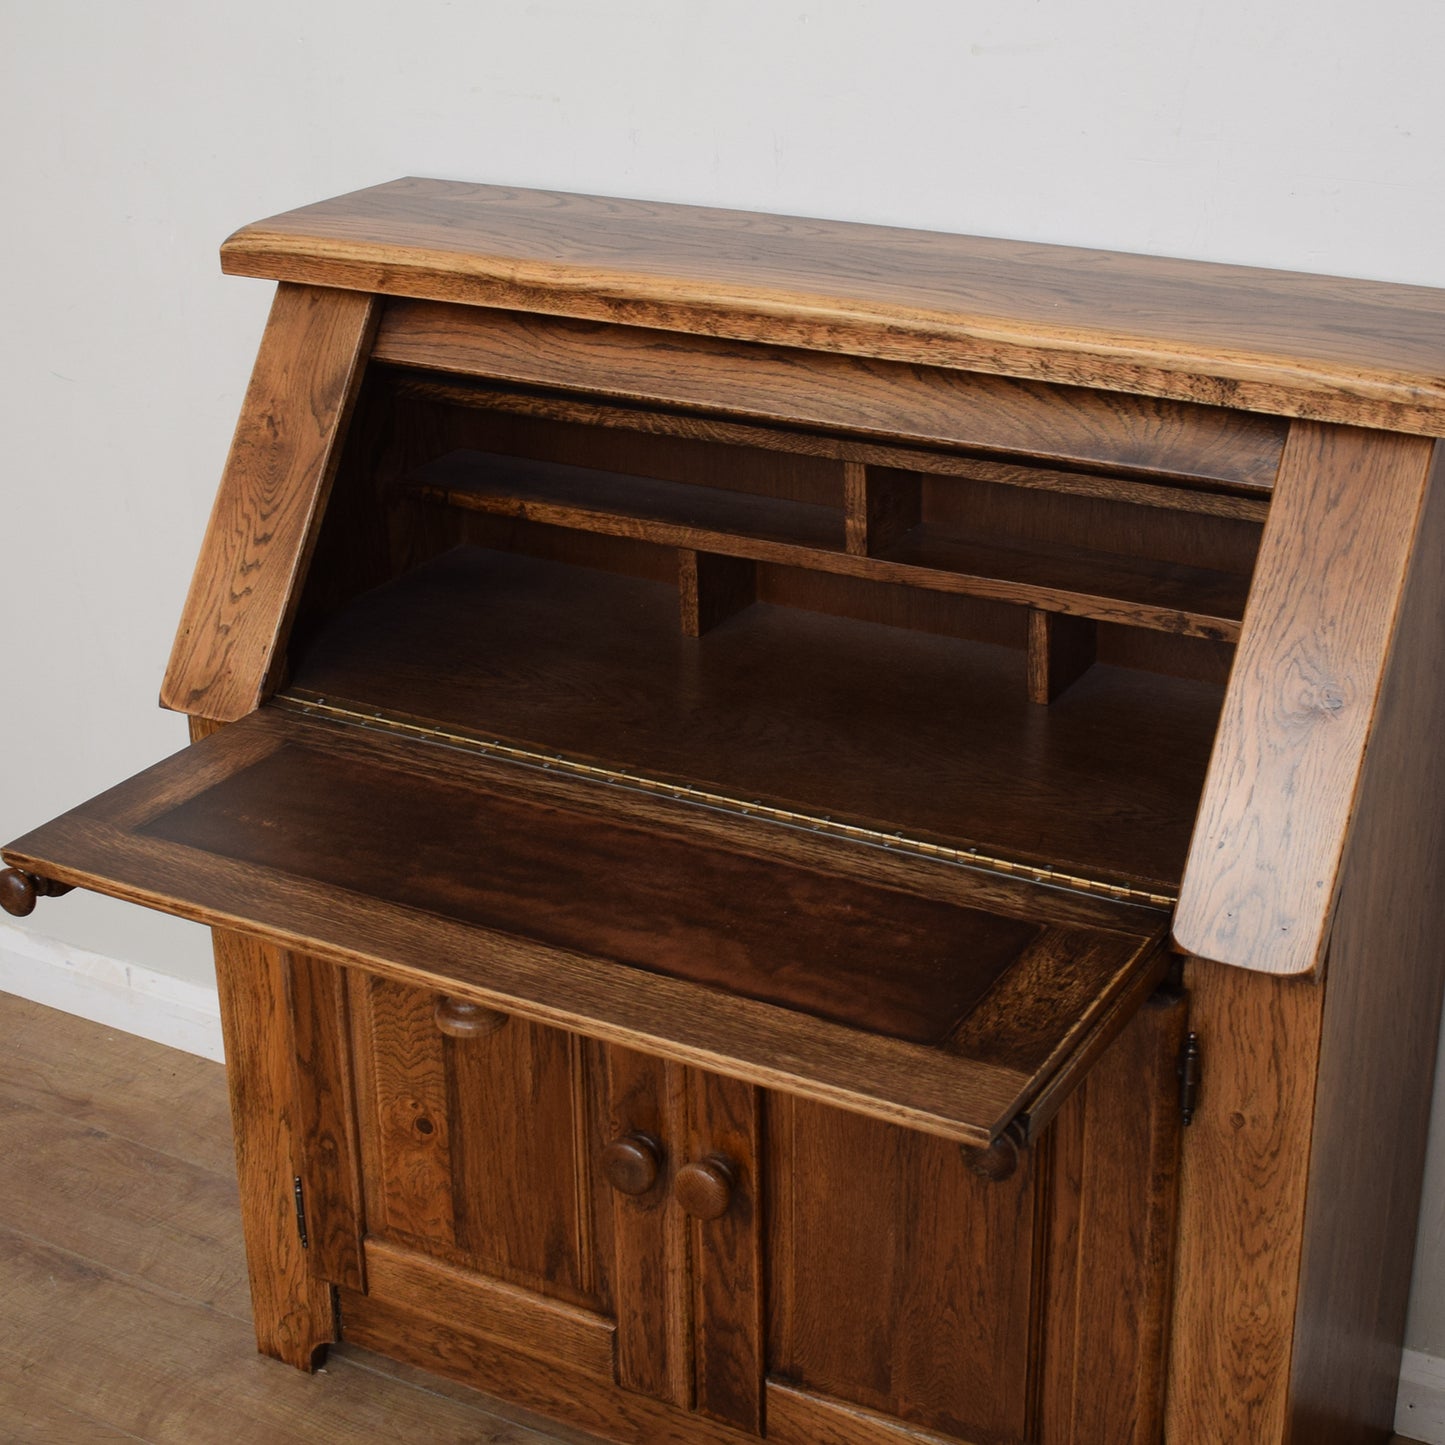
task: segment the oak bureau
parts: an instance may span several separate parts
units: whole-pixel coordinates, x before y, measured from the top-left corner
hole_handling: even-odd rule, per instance
[[[279,283],[166,677],[162,702],[191,716],[192,747],[9,845],[0,897],[13,914],[81,885],[213,927],[259,1348],[305,1369],[336,1339],[398,1356],[618,1442],[780,1442],[784,1445],[1326,1445],[1389,1437],[1445,966],[1445,657],[1445,292],[813,220],[408,179],[290,212],[239,231],[221,250],[226,271]]]

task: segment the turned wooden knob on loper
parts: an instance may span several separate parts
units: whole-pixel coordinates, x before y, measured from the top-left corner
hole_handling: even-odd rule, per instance
[[[508,1016],[480,1004],[443,995],[437,998],[434,1008],[434,1020],[437,1028],[445,1035],[460,1039],[484,1037],[497,1031],[506,1024]]]
[[[1027,1146],[1022,1130],[1017,1123],[1012,1123],[987,1147],[960,1145],[962,1155],[969,1168],[980,1177],[996,1182],[1001,1182],[1010,1178],[1017,1172]]]
[[[23,917],[33,912],[38,897],[58,897],[72,891],[73,885],[62,884],[18,869],[7,868],[0,872],[0,907],[13,916]]]
[[[613,1140],[602,1150],[602,1170],[614,1189],[625,1195],[640,1196],[652,1191],[658,1180],[661,1168],[661,1146],[655,1138],[641,1131],[632,1131]]]
[[[737,1182],[737,1168],[727,1156],[715,1153],[686,1166],[678,1172],[674,1187],[675,1196],[682,1207],[689,1215],[701,1220],[712,1220],[722,1217],[730,1207]]]

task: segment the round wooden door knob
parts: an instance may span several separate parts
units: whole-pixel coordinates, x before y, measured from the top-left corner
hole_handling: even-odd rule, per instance
[[[732,1161],[722,1154],[712,1154],[699,1161],[689,1164],[678,1172],[674,1187],[675,1196],[682,1207],[689,1215],[701,1220],[716,1220],[728,1212],[737,1183],[737,1170]]]
[[[434,1018],[436,1026],[443,1034],[460,1039],[484,1037],[497,1031],[507,1023],[507,1015],[473,1002],[439,995],[434,1006]]]
[[[602,1155],[602,1168],[610,1184],[620,1193],[631,1196],[643,1196],[655,1187],[661,1170],[661,1150],[658,1141],[646,1133],[635,1131],[612,1140],[604,1149]]]

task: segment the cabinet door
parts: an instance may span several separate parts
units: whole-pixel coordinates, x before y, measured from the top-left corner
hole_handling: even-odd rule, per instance
[[[368,1233],[539,1291],[581,1303],[596,1303],[584,1150],[586,1104],[580,1040],[518,1018],[463,1012],[440,994],[369,976],[358,981],[363,1056],[369,1065],[371,1097],[362,1099],[365,1136]]]
[[[597,1047],[561,1030],[455,1003],[443,994],[353,972],[348,991],[355,1062],[364,1220],[363,1262],[367,1295],[461,1324],[524,1351],[610,1377],[613,1369],[613,1310],[607,1265],[597,1242],[608,1233],[592,1170],[599,1134],[594,1082],[600,1067]]]
[[[950,1142],[799,1099],[767,1095],[767,1435],[790,1445],[916,1443],[918,1430],[949,1440],[1052,1444],[1107,1440],[1113,1445],[1157,1445],[1160,1436],[1180,1120],[1173,1074],[1186,1022],[1183,1001],[1164,999],[1146,1006],[1100,1060],[1007,1180],[981,1178]]]
[[[769,1097],[769,1254],[768,1363],[776,1387],[768,1393],[770,1435],[814,1440],[822,1422],[848,1405],[960,1440],[1022,1441],[1029,1437],[1031,1357],[1035,1340],[1047,1163],[1034,1148],[1008,1180],[990,1181],[973,1172],[956,1144],[800,1099]]]

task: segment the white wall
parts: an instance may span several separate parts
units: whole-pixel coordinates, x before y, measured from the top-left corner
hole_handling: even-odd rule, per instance
[[[267,304],[269,286],[219,277],[215,247],[235,226],[294,205],[410,172],[1026,237],[1445,285],[1445,107],[1439,89],[1445,10],[1438,0],[1076,0],[711,0],[408,0],[252,0],[244,6],[152,0],[5,0],[0,6],[0,117],[4,255],[0,494],[0,833],[8,838],[183,744],[184,725],[154,707],[163,664]],[[207,976],[206,939],[192,927],[77,894],[34,915],[35,927],[192,981]],[[1437,1166],[1428,1193],[1412,1344],[1445,1356],[1445,1173]]]

